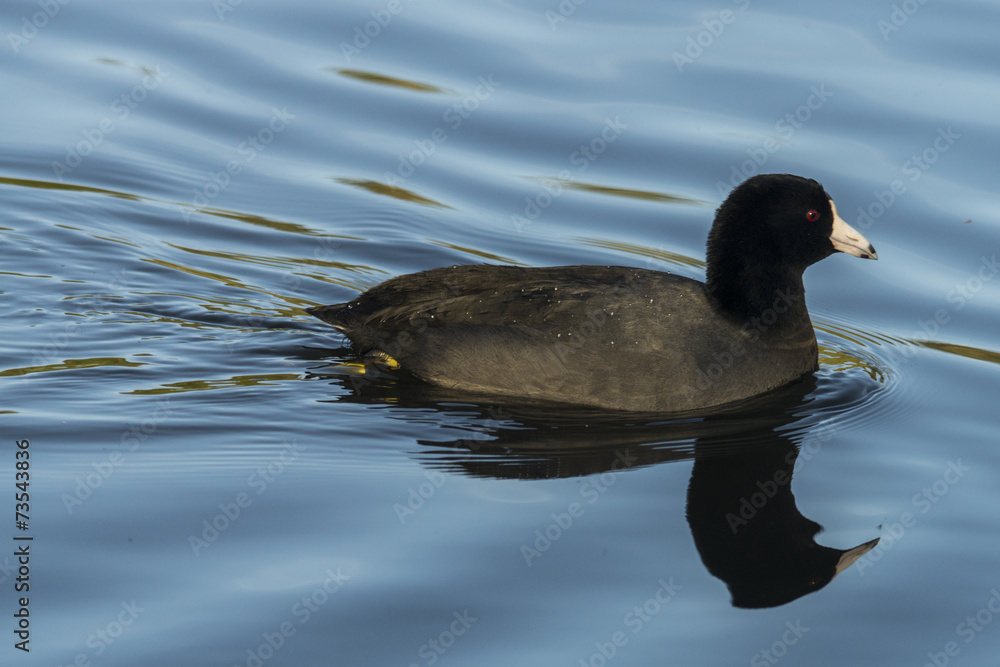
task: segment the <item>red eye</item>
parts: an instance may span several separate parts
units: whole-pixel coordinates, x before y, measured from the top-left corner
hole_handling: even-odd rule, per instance
[[[820,214],[817,210],[813,209],[808,211],[806,218],[810,221],[814,221],[819,220]]]

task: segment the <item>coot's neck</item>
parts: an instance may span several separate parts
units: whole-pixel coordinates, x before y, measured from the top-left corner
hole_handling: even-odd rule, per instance
[[[812,331],[806,304],[801,268],[768,266],[759,264],[751,265],[743,262],[742,258],[719,262],[720,257],[710,257],[706,285],[706,289],[714,307],[725,314],[746,324],[763,335],[787,335],[792,330],[808,328]]]

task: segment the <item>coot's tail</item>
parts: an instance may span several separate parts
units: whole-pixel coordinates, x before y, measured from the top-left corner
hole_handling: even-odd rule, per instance
[[[352,312],[347,303],[340,303],[313,307],[305,309],[305,312],[329,324],[338,330],[345,333],[350,326]]]

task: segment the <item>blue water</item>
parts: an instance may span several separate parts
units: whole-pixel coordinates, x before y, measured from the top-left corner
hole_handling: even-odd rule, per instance
[[[0,330],[0,511],[0,599],[3,665],[774,665],[994,665],[1000,644],[1000,454],[996,448],[1000,223],[996,176],[1000,93],[997,3],[758,3],[382,0],[376,2],[52,2],[0,6],[0,202]],[[624,417],[570,409],[483,404],[382,375],[358,375],[335,332],[301,309],[341,301],[391,276],[457,263],[627,264],[704,278],[704,242],[716,207],[735,183],[762,171],[815,177],[879,251],[877,263],[838,254],[809,269],[804,280],[821,350],[821,371],[777,394],[722,412],[684,420]],[[15,524],[16,451],[29,451],[28,525]],[[16,537],[30,537],[29,592],[17,590]],[[29,653],[16,649],[19,598],[27,593]],[[867,543],[852,564],[830,581],[841,553]]]

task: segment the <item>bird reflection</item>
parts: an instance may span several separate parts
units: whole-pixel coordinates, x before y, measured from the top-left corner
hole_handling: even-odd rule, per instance
[[[790,484],[800,449],[788,439],[771,431],[770,438],[760,438],[756,444],[743,450],[717,454],[700,442],[696,448],[695,462],[688,490],[687,517],[697,549],[709,572],[727,583],[735,607],[758,608],[782,605],[823,587],[877,544],[878,538],[846,551],[816,544],[815,537],[822,529],[819,524],[803,516],[796,505]]]
[[[876,545],[878,538],[846,550],[819,545],[814,539],[823,527],[800,514],[792,490],[792,476],[802,462],[795,436],[801,443],[822,428],[809,418],[816,382],[812,375],[776,391],[712,413],[663,418],[541,405],[496,405],[488,397],[472,398],[399,378],[371,376],[337,378],[350,391],[336,400],[366,403],[390,403],[403,409],[393,414],[400,418],[426,418],[428,408],[449,413],[449,422],[466,435],[447,442],[421,442],[430,448],[419,455],[424,465],[482,478],[509,479],[546,479],[576,477],[690,459],[695,460],[687,495],[687,518],[699,555],[709,572],[726,583],[736,608],[776,607],[820,589]]]

